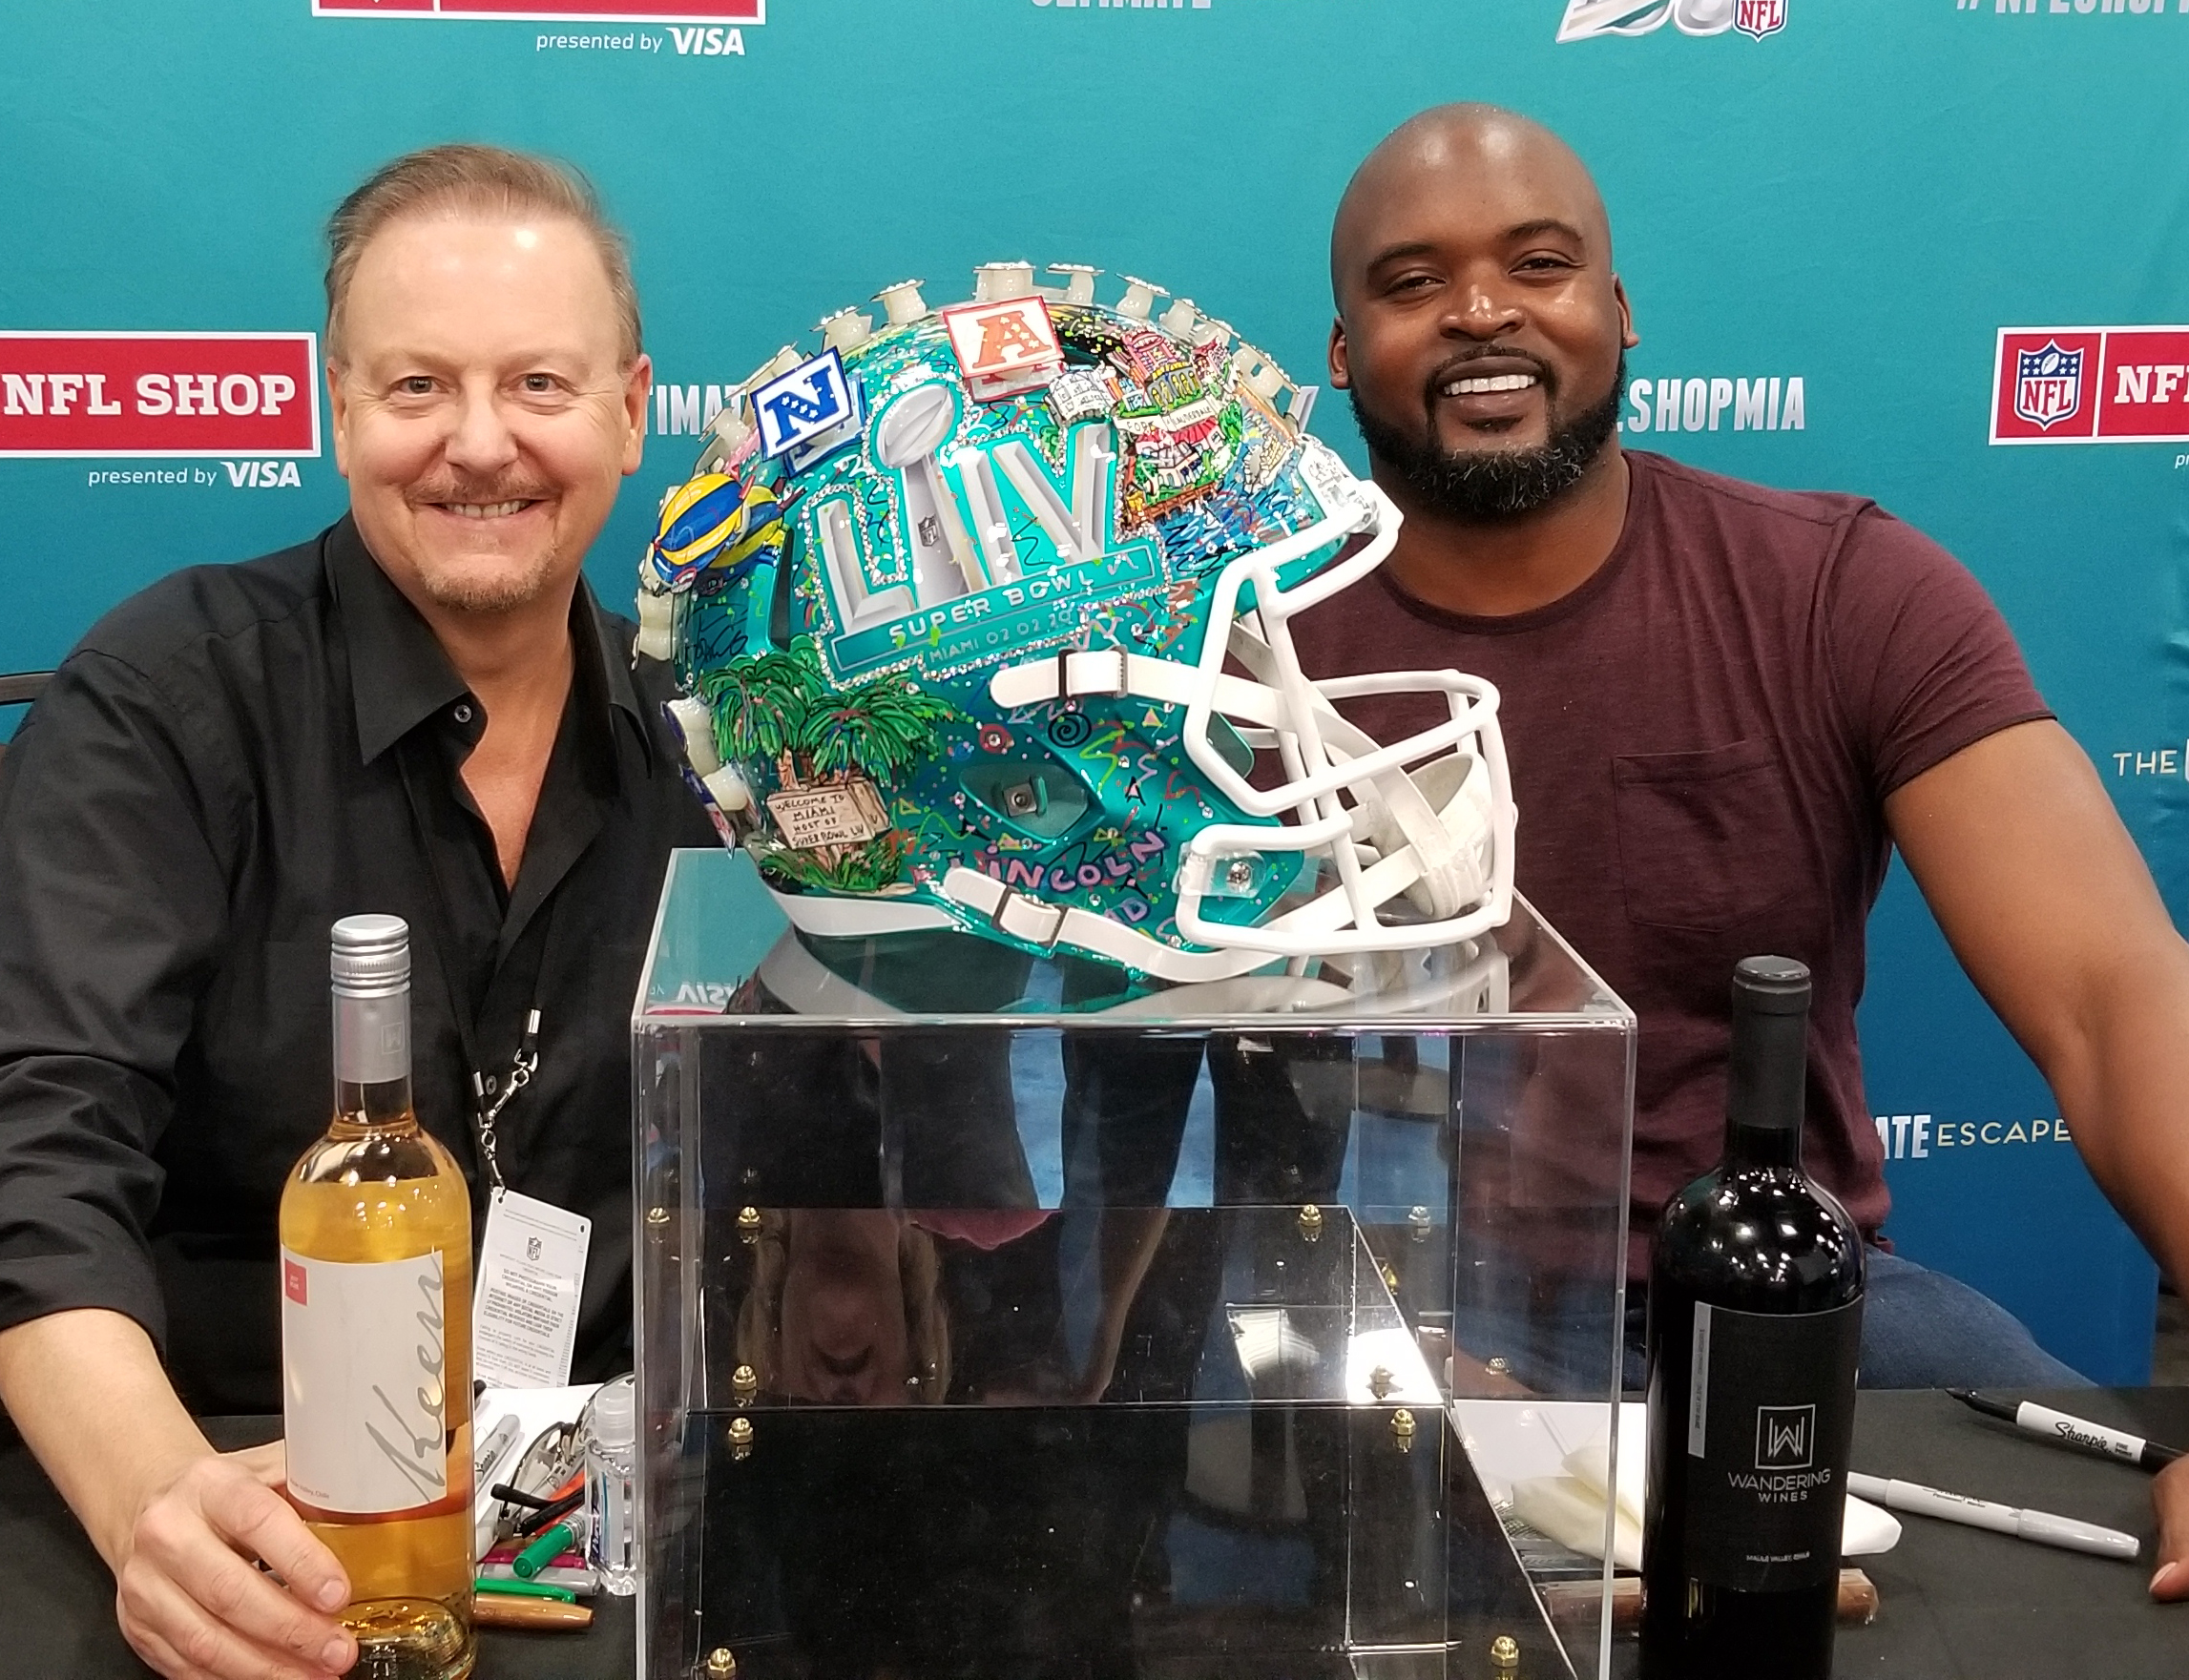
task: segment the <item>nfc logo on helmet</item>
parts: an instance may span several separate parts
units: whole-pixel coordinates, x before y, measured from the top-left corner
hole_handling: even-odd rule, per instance
[[[1755,1467],[1761,1471],[1803,1470],[1812,1466],[1815,1443],[1816,1407],[1812,1404],[1787,1407],[1762,1406],[1758,1407]]]
[[[839,353],[832,347],[755,389],[751,401],[760,427],[762,454],[770,460],[807,447],[823,451],[840,431],[848,434],[857,425],[857,406]]]

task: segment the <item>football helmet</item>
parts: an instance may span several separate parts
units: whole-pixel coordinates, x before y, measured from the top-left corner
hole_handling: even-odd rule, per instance
[[[1449,669],[1309,681],[1296,657],[1288,621],[1365,579],[1391,551],[1400,513],[1303,427],[1306,398],[1268,358],[1185,301],[1128,277],[1115,304],[1095,301],[1095,269],[1057,266],[1042,287],[1026,262],[982,267],[970,302],[931,309],[915,280],[878,293],[885,319],[847,309],[823,321],[818,354],[785,348],[728,395],[689,483],[670,492],[640,573],[641,647],[677,661],[690,772],[727,842],[747,849],[794,924],[810,935],[861,936],[954,925],[1033,951],[1072,950],[1173,983],[1221,980],[1286,959],[1449,944],[1503,923],[1511,906],[1515,817],[1493,686]],[[1386,746],[1341,716],[1337,701],[1423,691],[1446,702],[1436,724]]]

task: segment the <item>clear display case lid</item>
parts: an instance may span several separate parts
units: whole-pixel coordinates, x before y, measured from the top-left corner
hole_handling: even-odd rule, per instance
[[[782,1026],[788,1016],[859,1026],[990,1021],[1017,1027],[1044,1017],[1074,1026],[1205,1030],[1295,1022],[1363,1027],[1434,1024],[1459,1033],[1564,1031],[1593,1027],[1632,1034],[1633,1013],[1523,899],[1507,924],[1482,939],[1421,950],[1271,962],[1264,969],[1228,981],[1178,985],[1156,982],[1077,956],[1035,959],[970,934],[951,930],[832,939],[798,933],[746,854],[699,848],[673,853],[636,1006],[634,1027],[641,1031],[693,1016]]]

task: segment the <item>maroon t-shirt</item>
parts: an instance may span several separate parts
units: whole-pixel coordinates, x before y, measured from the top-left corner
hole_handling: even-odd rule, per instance
[[[1703,473],[1655,454],[1629,451],[1632,478],[1625,530],[1608,561],[1579,588],[1544,608],[1502,618],[1447,613],[1411,599],[1383,571],[1292,624],[1309,676],[1455,666],[1496,684],[1518,812],[1517,887],[1639,1015],[1631,1263],[1639,1273],[1663,1201],[1721,1155],[1731,973],[1741,957],[1770,952],[1803,960],[1814,974],[1805,1164],[1874,1238],[1888,1211],[1880,1147],[1865,1100],[1854,1016],[1865,979],[1865,923],[1889,862],[1882,801],[1891,791],[1987,735],[2048,714],[2005,623],[1973,577],[1939,546],[1865,499],[1780,491]],[[1346,701],[1341,708],[1386,744],[1446,715],[1435,695]]]

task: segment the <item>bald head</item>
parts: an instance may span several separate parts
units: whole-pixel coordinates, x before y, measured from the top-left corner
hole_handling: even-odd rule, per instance
[[[1586,167],[1565,143],[1537,122],[1492,106],[1453,104],[1417,114],[1382,142],[1353,175],[1331,232],[1331,274],[1337,311],[1329,354],[1332,384],[1348,391],[1380,480],[1410,513],[1435,508],[1455,519],[1482,520],[1526,516],[1574,491],[1594,467],[1614,454],[1623,350],[1637,342],[1624,293],[1611,266],[1611,239],[1605,208]]]
[[[1543,218],[1566,220],[1607,267],[1612,254],[1608,216],[1591,174],[1576,154],[1555,134],[1532,118],[1490,104],[1457,103],[1424,110],[1392,132],[1364,159],[1347,185],[1334,219],[1330,251],[1332,289],[1341,315],[1352,290],[1380,255],[1407,238],[1408,223],[1428,203],[1511,197],[1515,192],[1537,205]]]

